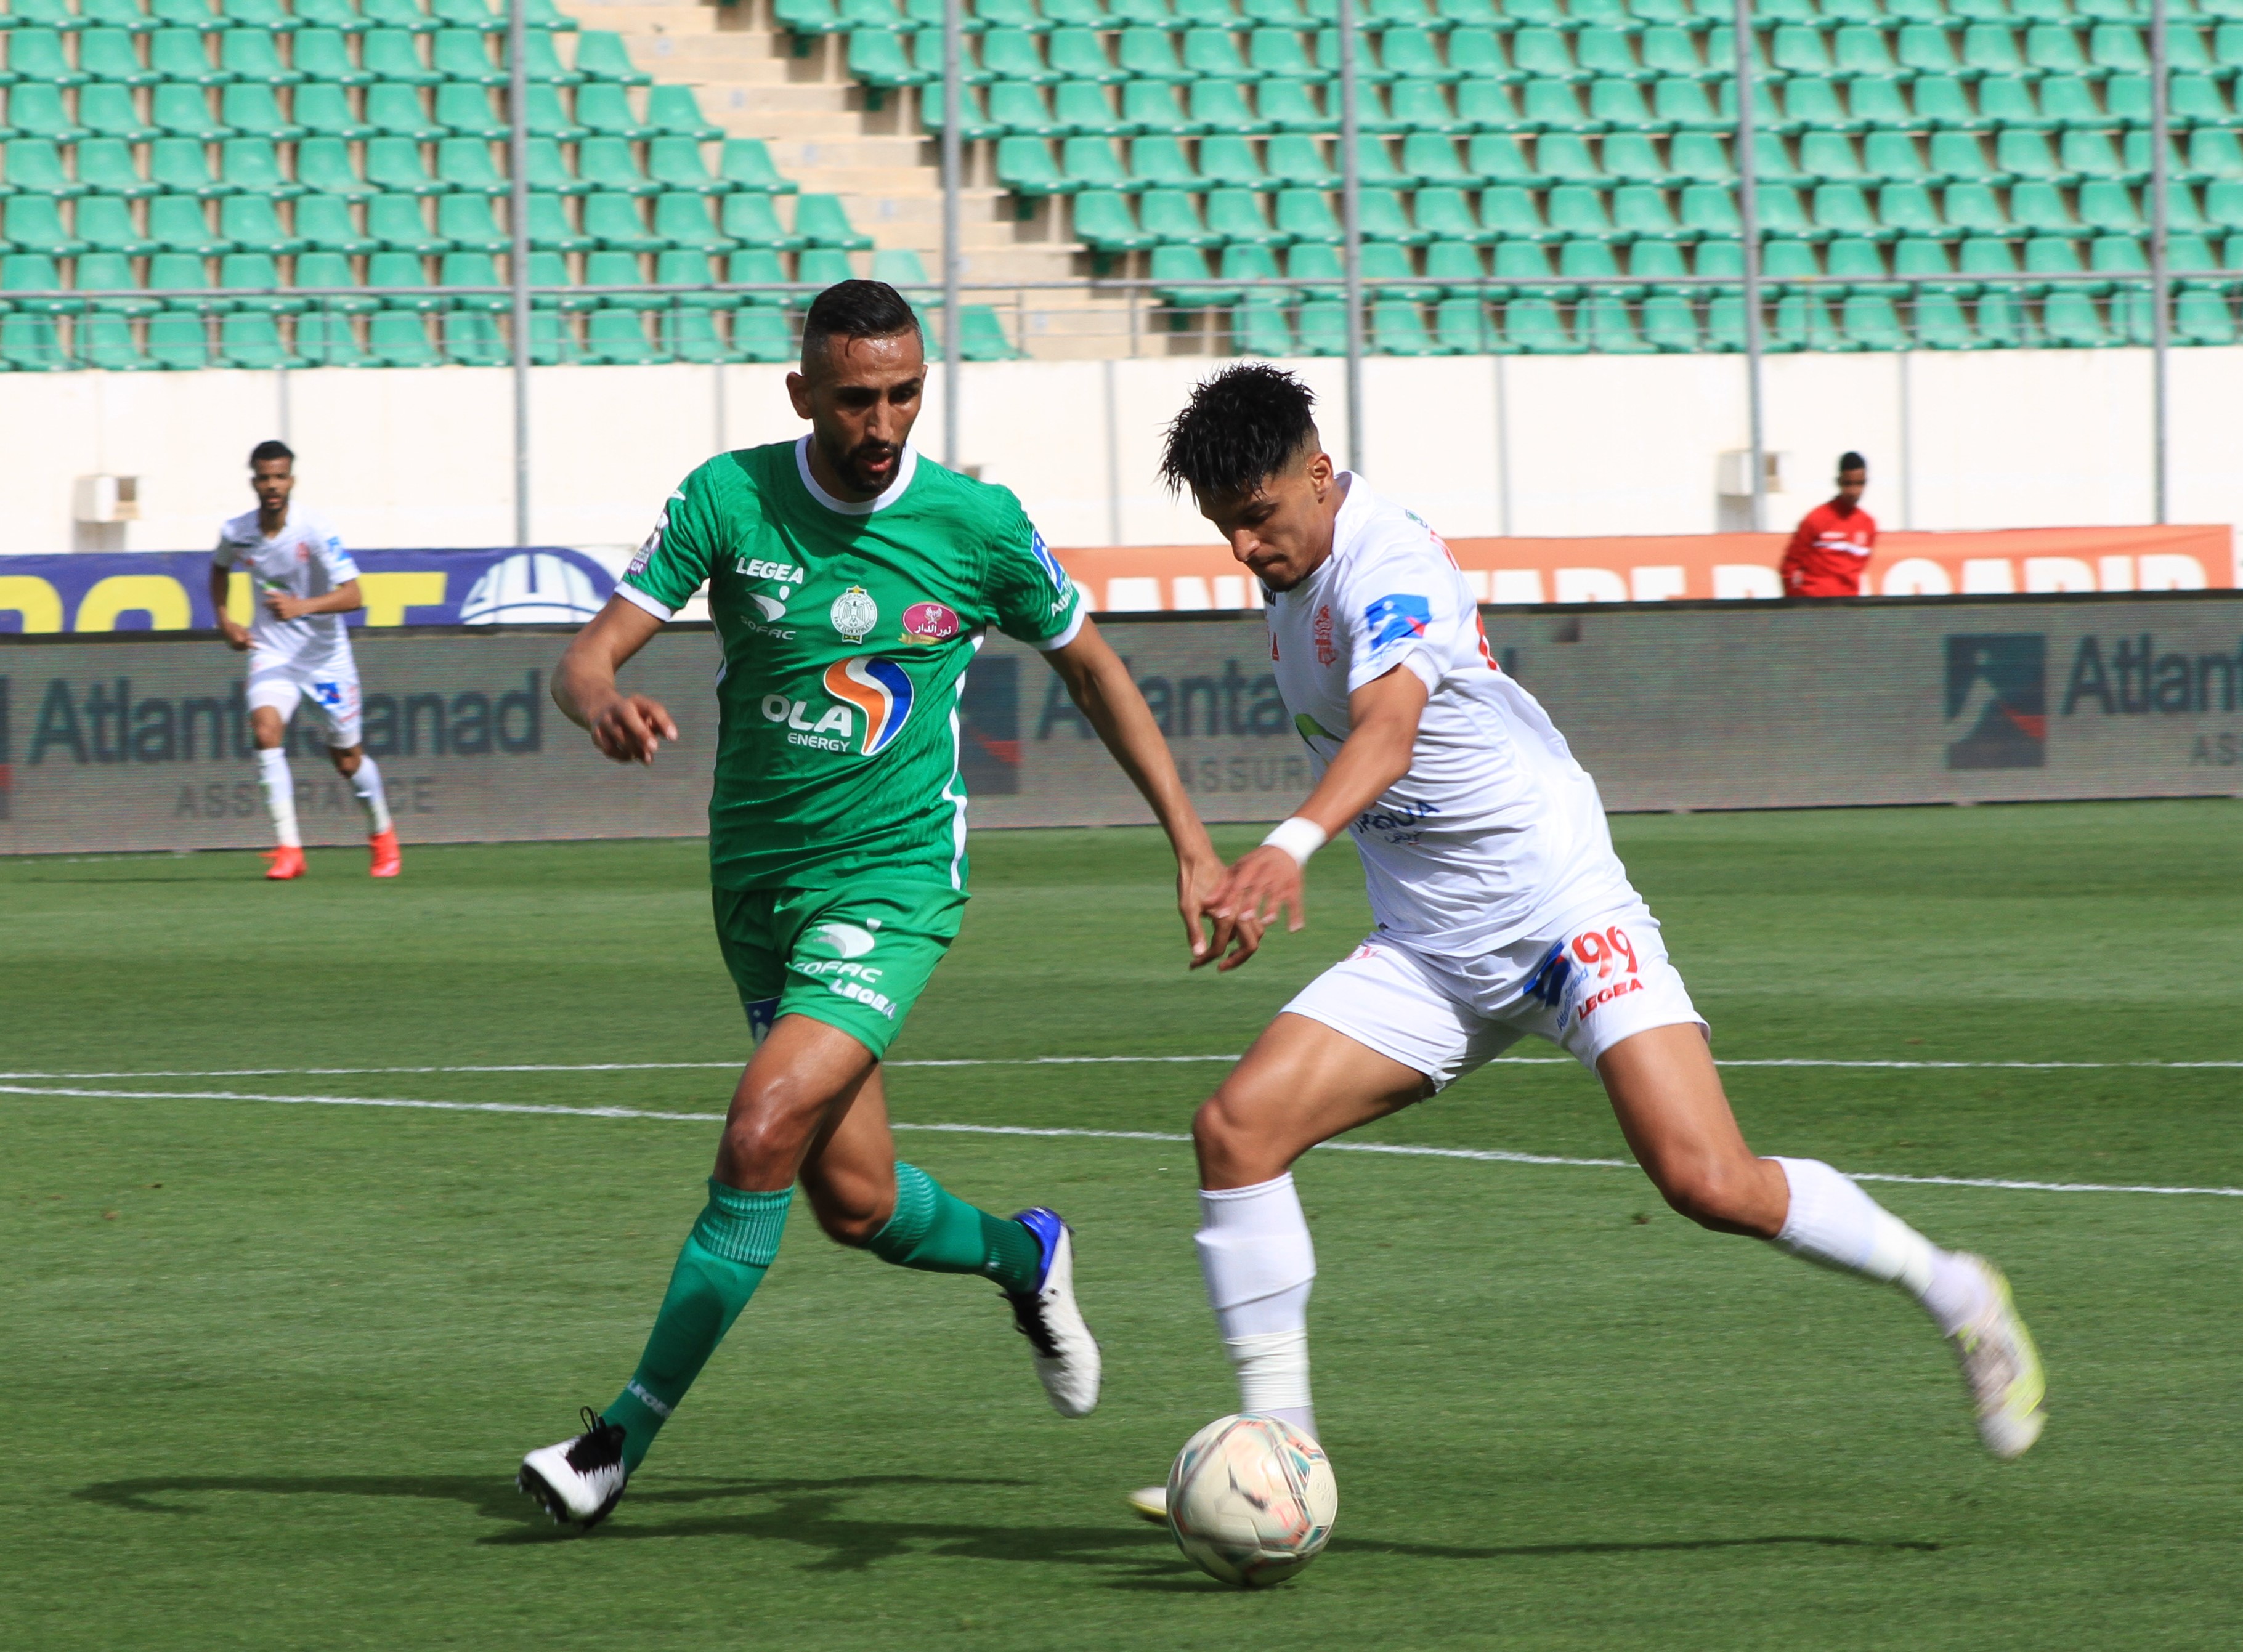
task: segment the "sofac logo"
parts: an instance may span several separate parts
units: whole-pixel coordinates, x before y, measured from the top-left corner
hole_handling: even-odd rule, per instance
[[[1946,765],[1950,770],[2046,767],[2045,636],[2040,634],[1955,635],[1946,637],[1945,715],[1950,723],[1964,722],[1968,731],[1947,747]]]
[[[824,686],[836,699],[857,708],[864,717],[864,728],[859,743],[859,755],[876,755],[892,744],[908,720],[914,697],[911,679],[899,662],[882,655],[858,656],[830,664],[824,675]]]
[[[960,628],[960,617],[953,609],[940,602],[922,601],[910,606],[904,612],[902,623],[905,641],[921,644],[937,643],[957,636]]]

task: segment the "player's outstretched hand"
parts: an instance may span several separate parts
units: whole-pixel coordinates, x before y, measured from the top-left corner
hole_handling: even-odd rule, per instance
[[[1259,946],[1260,926],[1243,925],[1235,921],[1215,918],[1209,910],[1213,895],[1228,880],[1229,872],[1219,859],[1211,857],[1180,864],[1178,879],[1179,905],[1191,950],[1193,970],[1215,962],[1224,971],[1245,962]]]
[[[1218,964],[1219,970],[1227,970],[1242,964],[1257,950],[1262,932],[1283,913],[1290,931],[1299,931],[1305,923],[1304,890],[1300,866],[1283,850],[1263,845],[1250,851],[1232,865],[1223,881],[1206,900],[1207,911],[1216,923],[1216,939],[1209,948],[1208,957],[1221,955],[1226,931],[1238,937],[1236,949]]]
[[[588,724],[594,743],[602,753],[616,762],[650,763],[664,739],[675,742],[678,737],[677,727],[661,702],[642,695],[615,696]]]

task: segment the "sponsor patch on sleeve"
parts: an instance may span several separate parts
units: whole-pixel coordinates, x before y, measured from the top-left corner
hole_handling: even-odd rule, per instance
[[[1032,529],[1031,552],[1049,578],[1055,594],[1063,599],[1072,589],[1069,575],[1050,550],[1040,532]]]
[[[658,519],[653,529],[637,549],[625,570],[625,577],[633,577],[643,574],[659,549],[663,534],[669,525],[666,510]]]
[[[1425,634],[1432,614],[1428,599],[1410,593],[1384,595],[1368,605],[1364,614],[1371,648],[1374,652]]]

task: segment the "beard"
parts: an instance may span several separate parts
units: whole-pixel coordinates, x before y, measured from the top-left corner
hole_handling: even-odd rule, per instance
[[[894,481],[900,461],[902,449],[899,446],[869,441],[850,448],[827,448],[827,457],[836,471],[859,489],[877,494]],[[885,464],[885,471],[875,471],[874,467]]]

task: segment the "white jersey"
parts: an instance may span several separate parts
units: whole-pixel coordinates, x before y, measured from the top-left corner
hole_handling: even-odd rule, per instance
[[[1383,930],[1434,953],[1482,952],[1539,932],[1578,912],[1635,899],[1613,846],[1596,788],[1535,698],[1502,672],[1488,649],[1472,594],[1445,545],[1420,519],[1375,494],[1359,477],[1342,473],[1347,487],[1330,557],[1296,589],[1270,596],[1266,609],[1278,689],[1310,750],[1319,779],[1350,730],[1349,694],[1400,665],[1415,671],[1429,689],[1409,772],[1351,824],[1374,912]]]
[[[263,598],[275,593],[301,597],[322,596],[360,575],[344,544],[322,519],[292,504],[283,527],[269,539],[261,533],[256,509],[226,522],[213,555],[213,566],[226,571],[239,569],[250,574],[254,607],[250,626],[253,647],[260,656],[309,668],[346,664],[352,659],[344,614],[320,614],[288,621],[277,620],[264,605]]]

